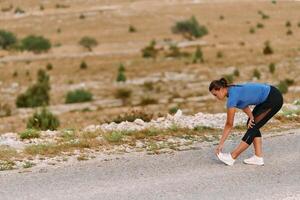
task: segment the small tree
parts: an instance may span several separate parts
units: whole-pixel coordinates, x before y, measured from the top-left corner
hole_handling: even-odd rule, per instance
[[[171,29],[173,33],[178,34],[182,34],[183,36],[184,37],[190,40],[197,38],[203,37],[204,35],[208,34],[208,31],[206,27],[199,24],[197,20],[193,15],[190,19],[185,20],[177,22]]]
[[[149,45],[142,49],[142,56],[145,58],[153,58],[155,59],[157,57],[158,51],[155,47],[156,43],[156,41],[154,40],[152,40]]]
[[[60,124],[59,119],[48,110],[44,106],[40,112],[36,111],[33,115],[34,116],[30,117],[27,123],[27,128],[31,129],[44,130],[56,130],[57,128]]]
[[[85,61],[82,61],[80,65],[80,69],[87,69],[88,66],[87,65]]]
[[[193,63],[197,63],[195,62],[200,61],[202,64],[204,62],[202,49],[201,48],[200,46],[197,46],[196,50],[193,57]]]
[[[125,68],[123,64],[121,63],[118,70],[118,73],[116,81],[119,82],[125,82],[126,81]]]
[[[0,48],[5,49],[7,49],[13,45],[16,44],[17,40],[16,36],[11,32],[3,30],[0,30]]]
[[[266,41],[265,44],[265,48],[264,46],[263,53],[264,55],[268,55],[273,54],[273,50],[271,46],[270,45],[269,41]]]
[[[270,63],[269,66],[269,72],[273,74],[274,74],[275,70],[275,66],[276,67],[274,63]]]
[[[50,100],[49,93],[50,88],[49,77],[45,71],[43,70],[39,70],[38,73],[38,78],[37,83],[36,83],[28,88],[25,93],[21,94],[17,97],[16,103],[17,107],[35,107],[44,105],[48,105]]]
[[[255,78],[260,79],[261,75],[261,74],[256,68],[253,72],[253,77],[257,77]]]
[[[97,46],[98,44],[97,40],[91,37],[85,36],[84,38],[83,36],[79,42],[79,44],[90,51],[92,51],[92,48]]]
[[[21,42],[21,49],[24,50],[33,51],[35,53],[47,52],[51,47],[51,45],[50,41],[42,36],[28,35],[30,36],[25,37]]]

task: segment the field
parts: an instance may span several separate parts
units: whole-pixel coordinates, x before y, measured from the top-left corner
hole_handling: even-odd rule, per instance
[[[88,1],[80,0],[74,1],[0,0],[0,28],[12,32],[19,38],[23,38],[31,34],[43,36],[51,41],[52,47],[48,52],[40,53],[12,50],[0,50],[0,74],[1,108],[4,113],[0,119],[0,133],[23,131],[26,127],[27,119],[35,109],[16,108],[16,98],[35,82],[37,71],[45,68],[50,62],[53,68],[47,71],[50,77],[50,109],[59,117],[61,124],[59,128],[83,128],[91,124],[98,124],[115,119],[118,115],[128,112],[133,109],[142,110],[155,116],[165,115],[173,109],[180,108],[186,114],[193,114],[199,112],[219,113],[225,111],[224,102],[218,102],[208,91],[209,82],[225,75],[233,78],[235,83],[253,81],[270,83],[276,85],[287,79],[292,82],[288,92],[284,94],[285,103],[291,103],[300,98],[300,4],[296,1],[231,1],[153,0],[100,0]],[[179,34],[172,33],[171,27],[179,21],[189,19],[194,15],[200,24],[206,26],[209,33],[203,37],[190,41]],[[201,46],[204,62],[193,63],[191,57],[167,57],[168,47],[172,42],[180,47],[180,51],[194,54],[197,44]],[[81,88],[91,91],[94,100],[85,103],[65,104],[67,91]],[[143,57],[140,51],[155,39],[159,51],[156,59]],[[78,44],[84,35],[97,39],[98,45],[89,51]],[[120,84],[116,80],[119,67],[121,63],[125,66],[126,82]],[[131,90],[131,96],[124,101],[115,96],[122,87]],[[266,56],[263,52],[265,41],[269,41],[274,53]],[[269,66],[272,62],[276,67],[274,73],[270,73]],[[24,10],[22,14],[14,13],[17,8]],[[84,61],[88,66],[81,70],[80,65]],[[130,26],[137,30],[129,32]]]

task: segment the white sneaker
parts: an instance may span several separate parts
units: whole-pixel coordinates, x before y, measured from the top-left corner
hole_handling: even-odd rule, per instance
[[[264,162],[263,157],[259,157],[255,155],[249,158],[244,160],[245,165],[246,164],[259,165],[264,165]]]
[[[233,159],[230,153],[225,153],[219,152],[221,153],[217,154],[217,156],[221,161],[227,165],[233,166],[232,165],[234,164],[235,160],[236,159]]]

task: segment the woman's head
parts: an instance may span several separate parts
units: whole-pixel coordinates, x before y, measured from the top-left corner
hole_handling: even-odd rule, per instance
[[[227,96],[228,90],[229,85],[228,84],[225,78],[220,78],[222,79],[212,81],[210,84],[209,89],[210,92],[220,100],[222,100]]]

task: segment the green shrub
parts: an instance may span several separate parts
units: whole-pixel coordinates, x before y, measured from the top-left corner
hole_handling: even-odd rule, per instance
[[[287,78],[284,80],[288,86],[290,86],[294,84],[294,80],[292,79]]]
[[[46,69],[50,71],[51,70],[53,69],[53,65],[50,63],[49,62],[46,66]]]
[[[222,58],[223,57],[223,53],[220,51],[218,51],[216,55],[217,58]]]
[[[255,33],[255,28],[251,27],[249,30],[250,33],[253,34]]]
[[[200,46],[197,46],[196,50],[193,56],[193,63],[197,63],[199,60],[202,64],[204,62],[202,49],[201,48]]]
[[[40,136],[40,132],[38,130],[32,129],[27,129],[24,131],[19,133],[21,139],[24,140],[24,139],[39,138]]]
[[[287,27],[291,27],[291,22],[290,21],[286,21],[285,26]]]
[[[16,44],[17,40],[16,36],[11,32],[3,30],[0,30],[0,48],[5,49],[7,49],[12,46]]]
[[[265,48],[264,46],[263,53],[264,55],[268,55],[273,54],[273,50],[271,46],[270,47],[270,42],[268,41],[265,42]]]
[[[104,138],[109,142],[113,143],[117,143],[121,141],[123,137],[123,136],[122,132],[114,131],[113,132],[104,134]]]
[[[255,78],[260,79],[261,75],[261,74],[258,69],[254,69],[253,73],[253,77],[257,77]]]
[[[199,24],[197,20],[193,15],[190,19],[185,20],[177,22],[172,28],[171,27],[173,33],[178,34],[182,34],[185,38],[190,39],[203,37],[204,35],[208,34],[208,31],[206,27]]]
[[[149,81],[148,82],[144,82],[143,87],[148,90],[151,91],[154,89],[154,85],[153,82]]]
[[[124,104],[125,104],[130,97],[131,97],[132,91],[129,89],[125,88],[121,88],[116,90],[114,96],[115,94],[115,97],[122,100]]]
[[[158,100],[154,98],[150,97],[142,97],[140,104],[140,105],[145,106],[143,105],[156,104],[158,103]]]
[[[16,14],[21,14],[25,13],[25,11],[19,7],[17,7],[14,12]]]
[[[66,96],[66,101],[64,102],[69,103],[75,103],[91,101],[92,99],[92,93],[90,93],[90,92],[83,89],[76,89],[78,90],[70,91],[68,92]]]
[[[58,118],[50,112],[47,108],[43,107],[41,111],[36,111],[33,115],[33,116],[28,119],[27,123],[27,127],[28,129],[47,130],[56,130],[60,123]]]
[[[275,66],[276,67],[274,63],[270,63],[269,66],[269,72],[273,74],[274,74],[275,70]]]
[[[158,54],[158,50],[155,48],[156,42],[155,40],[152,40],[149,45],[142,49],[142,56],[145,58],[154,58],[154,59],[156,58]]]
[[[224,77],[230,85],[231,84],[232,84],[234,80],[234,78],[233,74],[226,74],[228,75],[224,75]]]
[[[288,85],[286,81],[280,81],[278,85],[276,86],[282,94],[284,94],[288,92]]]
[[[132,25],[130,25],[128,29],[129,32],[132,33],[137,32],[136,28]]]
[[[256,27],[259,28],[264,28],[264,25],[261,23],[257,23]]]
[[[83,36],[79,42],[79,44],[90,51],[92,51],[92,48],[97,46],[98,44],[97,40],[91,37],[85,36],[84,38]]]
[[[16,102],[17,107],[35,107],[49,104],[50,97],[49,96],[50,85],[49,82],[49,77],[44,70],[39,70],[38,73],[38,78],[37,83],[36,83],[28,88],[25,92],[26,93],[21,94],[17,97]]]
[[[137,119],[141,119],[145,122],[150,122],[152,120],[153,116],[153,114],[148,113],[142,110],[131,110],[131,111],[121,114],[115,117],[112,121],[116,123],[120,123],[124,121],[132,122],[136,120]]]
[[[176,105],[175,107],[171,107],[169,110],[170,115],[171,114],[175,114],[178,110],[179,109]]]
[[[85,61],[82,61],[80,65],[80,69],[87,69],[88,66]]]
[[[235,69],[233,73],[234,76],[239,77],[240,75],[240,73],[238,69]]]
[[[51,45],[50,41],[42,36],[40,36],[30,35],[21,40],[21,48],[22,50],[26,50],[31,51],[35,53],[47,52],[51,47]]]

